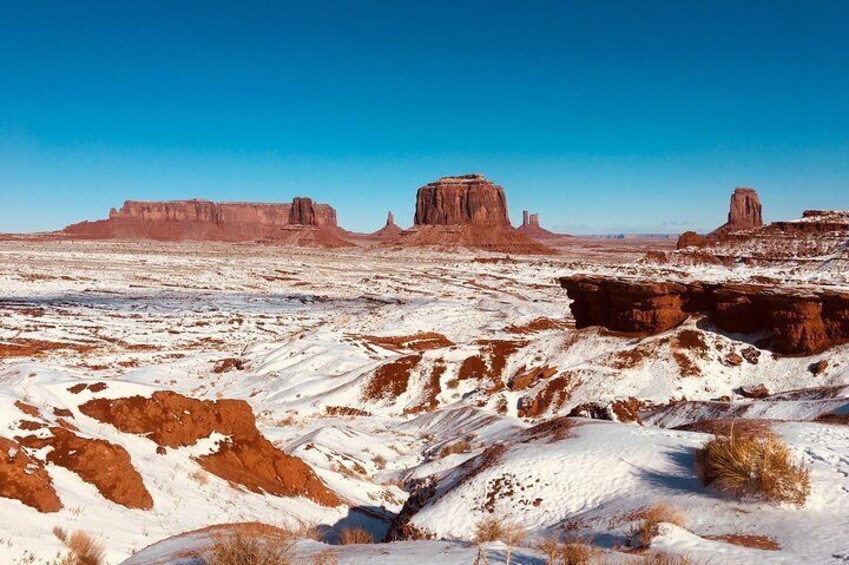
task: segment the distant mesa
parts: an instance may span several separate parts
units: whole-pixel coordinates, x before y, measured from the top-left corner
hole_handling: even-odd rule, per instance
[[[336,210],[331,205],[314,203],[309,197],[295,197],[291,204],[231,202],[217,203],[205,200],[153,201],[126,201],[119,210],[111,209],[108,219],[70,225],[63,230],[64,234],[78,238],[139,240],[144,239],[163,241],[219,241],[228,242],[261,241],[286,245],[325,247],[342,247],[352,245],[344,239],[347,233],[337,226]]]
[[[489,251],[534,254],[549,253],[553,251],[512,227],[509,220],[507,204],[504,189],[485,178],[483,174],[468,174],[464,175],[443,177],[418,189],[413,227],[401,233],[394,243],[406,246],[463,247]]]

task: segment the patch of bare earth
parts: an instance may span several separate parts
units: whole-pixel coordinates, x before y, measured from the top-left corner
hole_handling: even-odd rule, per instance
[[[418,365],[421,360],[421,353],[412,355],[404,356],[384,364],[377,368],[363,391],[363,400],[395,399],[407,391],[411,373]]]
[[[722,535],[709,535],[701,536],[705,539],[722,542],[734,545],[750,548],[772,551],[777,551],[781,550],[781,545],[775,540],[767,536],[746,534],[726,534]]]

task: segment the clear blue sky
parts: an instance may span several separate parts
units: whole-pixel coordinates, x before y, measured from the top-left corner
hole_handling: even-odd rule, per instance
[[[757,187],[768,219],[797,217],[803,208],[849,208],[849,2],[841,1],[484,1],[215,2],[149,1],[56,2],[0,0],[0,232],[56,229],[74,221],[103,217],[125,199],[181,199],[285,201],[298,194],[336,205],[341,225],[363,231],[379,228],[390,208],[402,226],[411,223],[416,187],[443,175],[480,171],[505,187],[514,223],[524,208],[539,212],[544,226],[573,233],[703,230],[722,224],[734,185]]]

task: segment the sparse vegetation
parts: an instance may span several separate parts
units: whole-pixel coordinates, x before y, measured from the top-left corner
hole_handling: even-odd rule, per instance
[[[600,550],[592,546],[587,540],[580,538],[570,538],[562,540],[558,536],[553,536],[543,540],[538,546],[539,551],[545,554],[546,558],[546,565],[594,565],[602,563]]]
[[[65,544],[69,552],[60,562],[60,565],[102,565],[105,554],[105,549],[103,545],[92,537],[86,532],[78,530],[74,531],[69,535],[64,529],[56,527],[53,530],[54,535]]]
[[[527,530],[522,526],[518,524],[507,522],[493,516],[483,518],[476,523],[475,530],[475,536],[474,540],[479,546],[484,543],[496,541],[502,541],[507,547],[505,561],[507,565],[511,563],[513,550],[516,546],[520,545],[527,535]],[[485,552],[481,553],[483,549],[479,549],[478,560],[486,558]]]
[[[263,536],[249,536],[242,533],[234,533],[222,537],[215,542],[210,550],[203,556],[203,560],[206,565],[294,565],[291,555],[292,542]]]
[[[657,504],[641,512],[641,520],[638,526],[632,530],[630,537],[630,542],[633,547],[644,549],[649,547],[653,538],[658,535],[658,531],[660,523],[668,523],[683,528],[685,527],[685,517],[682,512],[665,504]]]
[[[793,463],[787,444],[773,433],[767,433],[756,435],[737,432],[732,428],[727,435],[717,435],[696,452],[696,470],[705,485],[710,486],[739,498],[752,498],[776,503],[787,502],[799,505],[804,504],[810,491],[809,471],[804,466]]]
[[[478,543],[482,543],[496,541],[501,539],[503,531],[502,528],[502,521],[494,516],[490,516],[482,519],[476,523],[474,540]]]
[[[381,470],[385,469],[387,463],[386,458],[380,455],[378,455],[374,457],[373,462],[375,465],[377,469]]]
[[[340,543],[343,545],[368,544],[374,543],[373,537],[370,533],[363,529],[358,527],[352,527],[350,528],[343,528],[340,533]]]
[[[449,455],[455,454],[466,453],[470,452],[472,448],[471,444],[467,441],[461,439],[456,441],[452,443],[446,444],[442,449],[440,453],[440,458],[443,458]]]

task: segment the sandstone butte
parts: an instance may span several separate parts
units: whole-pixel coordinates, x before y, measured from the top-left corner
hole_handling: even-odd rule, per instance
[[[704,247],[711,241],[719,238],[724,235],[738,231],[755,229],[763,226],[762,213],[762,205],[755,189],[746,187],[737,187],[732,194],[727,222],[704,237],[692,231],[688,231],[681,235],[676,245],[677,249],[684,249],[688,247]]]
[[[465,174],[467,175],[443,177],[418,189],[413,227],[401,233],[394,243],[404,246],[464,247],[496,252],[539,254],[552,252],[551,250],[513,228],[509,220],[506,196],[503,188],[486,179],[482,174]]]
[[[554,240],[562,238],[567,238],[571,236],[552,232],[540,226],[538,213],[529,213],[526,209],[523,213],[523,218],[522,225],[516,230],[520,233],[542,241],[542,242]]]
[[[107,220],[87,221],[67,226],[62,233],[67,236],[90,239],[146,239],[164,241],[180,241],[184,240],[237,242],[244,241],[263,241],[271,243],[320,247],[341,247],[353,245],[344,239],[348,233],[338,226],[335,209],[329,205],[314,203],[310,198],[295,197],[291,204],[231,202],[217,203],[204,200],[158,201],[126,201],[119,210],[112,209]]]
[[[676,327],[692,314],[705,314],[720,331],[745,334],[765,333],[764,347],[784,355],[809,355],[821,352],[835,345],[849,342],[849,293],[827,290],[779,288],[750,284],[657,282],[598,276],[575,275],[558,279],[572,301],[571,308],[577,327],[602,326],[612,331],[651,335]]]

